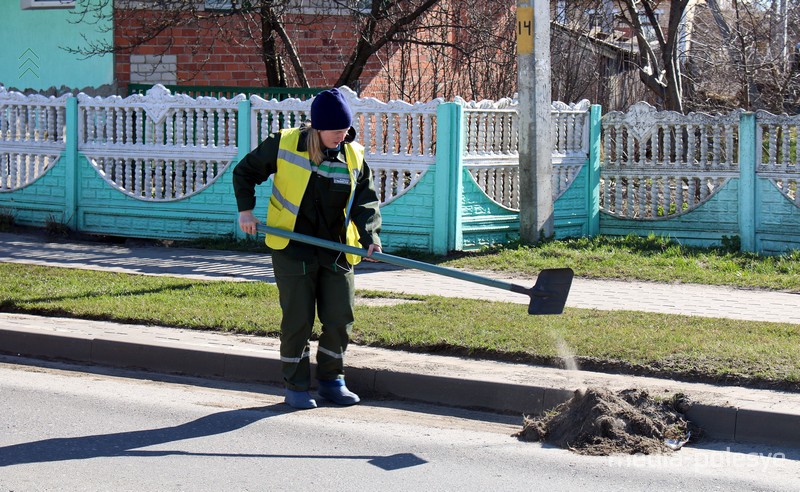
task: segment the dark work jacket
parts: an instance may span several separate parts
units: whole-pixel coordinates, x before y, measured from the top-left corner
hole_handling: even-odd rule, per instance
[[[337,242],[344,243],[344,211],[350,192],[350,184],[335,183],[329,178],[312,172],[300,205],[294,232]],[[280,140],[280,132],[271,134],[255,149],[244,157],[233,169],[233,187],[239,211],[253,210],[256,204],[255,188],[277,171],[277,158]],[[373,184],[373,174],[365,161],[363,171],[358,178],[351,210],[351,219],[358,229],[362,246],[367,249],[370,244],[380,245],[381,218],[378,197]],[[310,262],[316,254],[322,265],[330,266],[334,263],[347,268],[345,255],[291,240],[283,252],[296,259]],[[346,162],[346,157],[343,149],[328,149],[325,160]],[[296,150],[303,152],[307,151],[306,133],[302,131]],[[352,142],[356,132],[351,128],[345,141]],[[312,163],[312,170],[318,167]]]

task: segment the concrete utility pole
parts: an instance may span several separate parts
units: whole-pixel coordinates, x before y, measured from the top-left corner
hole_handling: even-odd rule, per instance
[[[517,39],[519,122],[520,213],[520,235],[523,243],[534,244],[553,234],[552,164],[551,125],[550,15],[548,0],[517,0]]]

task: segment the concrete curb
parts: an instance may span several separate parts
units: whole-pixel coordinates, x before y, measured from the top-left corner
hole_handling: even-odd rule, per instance
[[[0,327],[0,353],[11,355],[99,365],[109,367],[135,369],[253,383],[281,384],[279,359],[276,351],[245,349],[222,343],[213,347],[188,346],[177,337],[173,339],[155,338],[146,334],[135,336],[110,333],[87,335],[68,331],[45,330],[21,324]],[[380,395],[450,406],[474,408],[499,412],[533,415],[542,413],[569,399],[574,391],[561,385],[548,385],[490,381],[475,378],[428,372],[412,372],[400,367],[396,370],[356,363],[348,366],[348,386],[362,395]],[[800,446],[800,413],[748,408],[721,403],[708,403],[700,401],[693,404],[686,416],[702,428],[706,437],[730,441],[776,445]],[[629,378],[631,385],[636,385],[635,378]]]

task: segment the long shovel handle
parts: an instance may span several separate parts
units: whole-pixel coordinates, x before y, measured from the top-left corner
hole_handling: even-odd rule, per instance
[[[481,284],[492,287],[508,290],[513,290],[513,284],[506,282],[487,278],[477,275],[453,269],[438,266],[381,252],[375,252],[369,258],[386,263],[398,266],[416,269]],[[367,257],[367,250],[344,244],[271,227],[259,224],[256,229],[261,233],[274,235],[332,250],[363,257]]]
[[[559,314],[563,311],[563,307],[572,279],[572,270],[567,268],[542,270],[539,276],[548,280],[542,281],[537,280],[537,284],[530,289],[516,284],[489,278],[458,270],[434,265],[381,252],[376,252],[368,256],[365,249],[272,227],[259,223],[256,228],[259,233],[273,235],[332,250],[364,257],[368,257],[375,260],[402,267],[411,268],[513,292],[529,295],[532,301],[529,310],[529,314]],[[541,302],[535,303],[533,298],[541,298]],[[566,282],[566,291],[563,289]]]

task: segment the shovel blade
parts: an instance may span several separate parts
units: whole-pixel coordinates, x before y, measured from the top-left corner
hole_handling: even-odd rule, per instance
[[[528,291],[531,298],[528,311],[530,315],[562,314],[570,290],[574,273],[571,268],[544,269],[538,275],[536,284]]]

